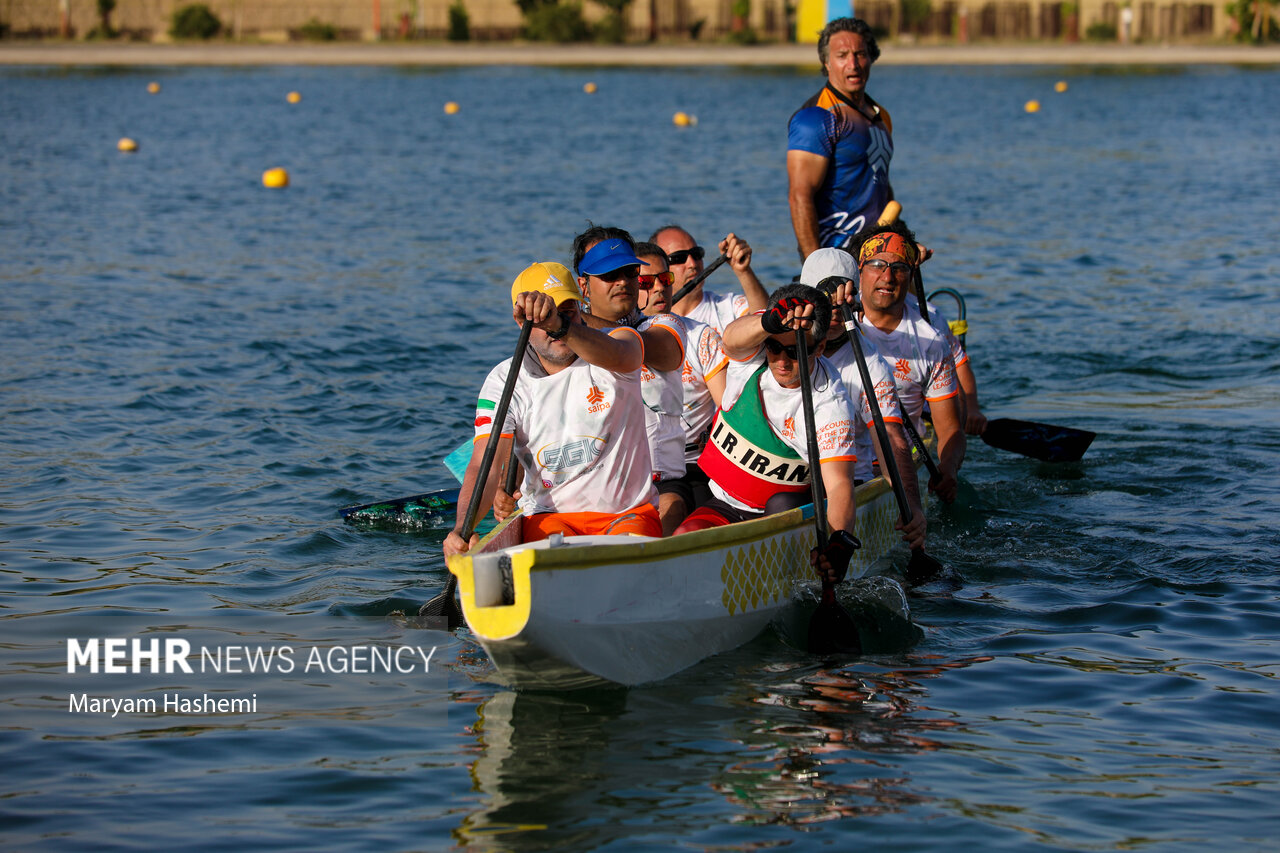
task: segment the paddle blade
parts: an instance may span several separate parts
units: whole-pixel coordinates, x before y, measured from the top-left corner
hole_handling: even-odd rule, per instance
[[[464,482],[466,470],[471,459],[473,440],[468,439],[448,454],[443,461],[444,465],[459,483]]]
[[[989,421],[980,438],[990,446],[1049,462],[1068,462],[1080,460],[1096,435],[1092,432],[1064,427],[1006,418],[997,418]]]
[[[823,599],[810,619],[807,647],[810,652],[817,654],[841,653],[860,654],[863,649],[857,627],[852,618],[840,605],[833,594],[824,593]]]
[[[905,578],[911,586],[918,586],[929,582],[941,576],[945,570],[943,565],[939,561],[920,549],[916,549],[911,552],[911,557],[905,569]]]
[[[456,513],[458,489],[448,489],[377,502],[363,505],[346,507],[340,510],[341,517],[349,524],[398,530],[419,530],[438,526],[449,522],[445,517]]]
[[[434,630],[452,631],[462,626],[465,620],[456,598],[456,577],[451,574],[443,592],[422,605],[418,612],[418,622],[421,627]]]

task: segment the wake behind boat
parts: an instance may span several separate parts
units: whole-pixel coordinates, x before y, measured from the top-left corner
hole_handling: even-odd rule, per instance
[[[456,577],[465,621],[497,668],[500,681],[520,689],[562,689],[609,685],[635,685],[664,679],[710,656],[736,648],[757,636],[787,609],[801,604],[803,590],[817,581],[808,557],[815,543],[812,504],[779,514],[667,538],[632,536],[568,536],[522,544],[517,513],[490,532],[474,552],[448,559],[448,570]],[[880,476],[857,488],[857,537],[864,543],[850,564],[848,578],[855,579],[877,572],[881,559],[901,538],[894,526],[899,512],[888,483]]]

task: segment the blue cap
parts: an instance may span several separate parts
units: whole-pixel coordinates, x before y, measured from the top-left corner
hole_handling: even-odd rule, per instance
[[[602,240],[586,252],[578,266],[578,272],[582,275],[600,275],[630,265],[648,266],[648,264],[639,260],[625,240],[619,239]]]

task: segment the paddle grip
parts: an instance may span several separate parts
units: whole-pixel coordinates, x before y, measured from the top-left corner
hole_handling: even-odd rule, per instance
[[[677,304],[710,275],[728,260],[727,255],[721,254],[717,258],[704,268],[704,270],[689,281],[678,291],[673,295],[671,302],[672,308]]]
[[[891,200],[886,205],[877,221],[877,226],[885,226],[893,223],[899,218],[902,208],[901,204],[895,200]]]

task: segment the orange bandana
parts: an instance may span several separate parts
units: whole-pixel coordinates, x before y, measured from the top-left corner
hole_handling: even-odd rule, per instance
[[[916,264],[917,252],[915,245],[897,233],[891,232],[883,232],[870,238],[862,245],[859,255],[859,264],[879,253],[889,253],[896,254],[909,264]]]

